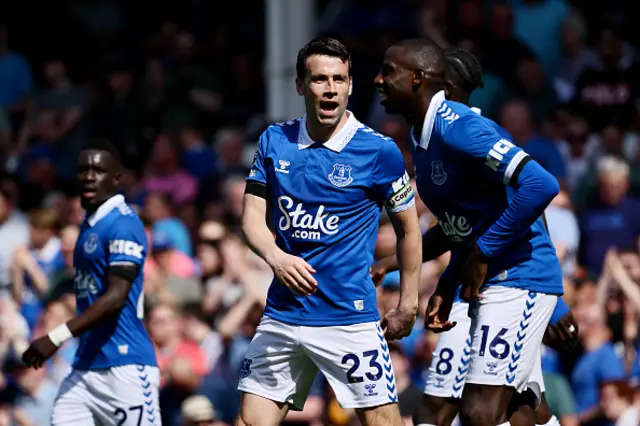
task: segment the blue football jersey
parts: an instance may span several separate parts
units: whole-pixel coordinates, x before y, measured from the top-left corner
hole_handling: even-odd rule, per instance
[[[454,244],[450,266],[445,273],[455,280],[456,268],[472,246],[498,219],[504,212],[516,189],[508,184],[527,154],[513,143],[508,133],[492,121],[483,117],[465,105],[445,100],[443,91],[434,96],[426,115],[420,141],[416,141],[412,130],[411,135],[413,155],[418,193],[428,208],[436,217],[441,228]],[[490,260],[485,285],[497,285],[520,288],[552,294],[562,294],[562,276],[560,264],[553,245],[540,218],[532,226],[522,232],[518,239],[504,251]]]
[[[104,321],[81,335],[73,367],[82,370],[101,369],[116,366],[134,364],[156,366],[156,359],[153,345],[143,325],[144,302],[143,297],[143,268],[147,251],[147,241],[142,222],[136,213],[126,204],[123,196],[117,194],[100,206],[95,213],[85,219],[81,227],[74,254],[76,306],[78,315],[82,313],[107,290],[107,276],[110,265],[125,264],[134,264],[139,267],[138,274],[133,283],[125,305],[120,313]]]
[[[350,112],[350,119],[337,134],[325,143],[314,143],[308,134],[304,117],[281,124],[272,125],[262,134],[248,179],[266,184],[276,242],[283,251],[302,258],[317,271],[314,276],[318,283],[317,292],[310,296],[298,296],[275,278],[269,289],[265,315],[290,324],[314,326],[343,325],[379,320],[375,287],[369,274],[376,242],[378,226],[382,206],[395,213],[414,206],[415,198],[401,153],[392,139],[383,136],[358,122]]]

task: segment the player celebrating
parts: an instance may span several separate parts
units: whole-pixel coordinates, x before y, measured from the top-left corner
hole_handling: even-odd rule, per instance
[[[449,318],[456,326],[449,331],[442,333],[438,340],[428,377],[423,400],[414,415],[414,423],[421,426],[432,425],[447,426],[452,422],[457,414],[459,400],[464,384],[469,358],[469,330],[471,321],[467,314],[468,304],[456,297]],[[478,87],[482,87],[482,68],[476,57],[464,49],[453,46],[444,50],[447,66],[447,99],[469,105],[470,94]],[[576,343],[577,327],[572,316],[563,300],[559,299],[546,334],[548,345],[564,348]],[[398,268],[394,255],[379,261],[372,268],[372,275],[375,282],[381,281],[386,273]],[[536,408],[536,424],[549,426],[558,424],[557,418],[552,415],[542,392],[541,404]],[[440,250],[447,249],[446,240],[439,243],[433,241],[434,235],[443,238],[442,228],[434,227],[429,233],[423,236],[423,246],[431,244]],[[440,251],[435,252],[426,246],[423,250],[423,261],[433,260],[426,255],[441,255]],[[510,418],[511,425],[517,425],[520,412]],[[498,131],[509,137],[507,133],[496,124],[492,122]],[[471,107],[474,112],[481,113],[479,109]],[[538,369],[535,374],[542,375]]]
[[[352,88],[350,55],[346,47],[335,39],[322,38],[311,41],[299,52],[296,65],[298,93],[304,97],[306,115],[299,119],[271,126],[262,134],[246,187],[242,227],[250,247],[270,265],[275,275],[269,290],[264,316],[248,349],[241,372],[239,388],[243,393],[238,425],[274,426],[280,424],[289,409],[301,410],[312,382],[320,369],[332,387],[339,402],[344,408],[353,408],[364,425],[403,425],[397,404],[397,394],[386,340],[404,337],[410,333],[417,313],[419,276],[421,263],[420,233],[413,193],[401,153],[393,141],[362,125],[346,107]],[[379,323],[375,287],[369,276],[381,206],[386,207],[396,229],[401,280],[400,304]],[[276,235],[275,242],[266,222],[269,213],[273,219]]]
[[[76,336],[80,341],[71,372],[63,381],[53,411],[52,426],[100,425],[145,426],[161,424],[158,402],[159,375],[153,346],[143,325],[143,267],[147,250],[147,243],[143,225],[136,213],[125,203],[123,195],[117,195],[117,186],[120,176],[120,157],[116,148],[107,141],[97,140],[84,145],[78,157],[77,177],[81,191],[81,202],[88,214],[81,228],[74,252],[75,284],[77,316],[34,341],[23,355],[23,363],[34,368],[40,368],[64,342]]]
[[[525,410],[524,390],[531,389],[539,399],[542,383],[533,373],[540,368],[540,346],[544,332],[562,289],[561,269],[552,244],[540,216],[559,190],[556,180],[512,142],[489,121],[462,104],[445,100],[445,56],[440,48],[428,40],[416,39],[393,45],[386,53],[382,71],[375,80],[381,94],[381,102],[389,112],[402,114],[413,126],[411,134],[418,190],[424,202],[437,218],[442,233],[448,237],[452,246],[452,258],[431,300],[427,320],[432,322],[431,328],[449,329],[454,325],[448,318],[458,283],[462,283],[459,296],[468,301],[473,300],[469,368],[460,406],[460,421],[466,425],[492,425],[507,423],[509,414],[520,411],[529,415],[529,424],[535,424],[533,412]]]

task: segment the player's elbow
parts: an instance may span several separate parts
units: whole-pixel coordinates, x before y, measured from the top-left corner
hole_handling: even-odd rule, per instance
[[[541,187],[542,188],[541,192],[544,199],[547,205],[551,203],[555,197],[559,194],[560,190],[560,186],[558,180],[554,176],[549,173],[545,173],[542,178]]]
[[[560,186],[558,181],[554,176],[544,169],[541,165],[534,161],[531,161],[526,164],[519,177],[520,188],[526,188],[536,193],[536,197],[545,207],[560,193]]]

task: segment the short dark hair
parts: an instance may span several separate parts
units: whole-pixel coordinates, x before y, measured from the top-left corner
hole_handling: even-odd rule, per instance
[[[303,48],[299,50],[296,63],[296,73],[298,78],[302,79],[305,77],[307,69],[306,62],[309,57],[315,55],[322,55],[337,58],[348,64],[349,74],[351,70],[351,55],[346,45],[336,39],[327,37],[318,37],[320,38],[315,38],[306,44]]]
[[[81,151],[86,151],[91,150],[108,152],[116,162],[119,165],[121,165],[121,155],[119,150],[113,143],[106,139],[98,138],[87,140],[81,147]]]
[[[475,89],[484,87],[482,68],[478,59],[470,52],[462,48],[456,46],[452,46],[444,50],[447,66],[447,77],[455,85],[459,87],[470,95]]]
[[[446,62],[443,50],[438,44],[426,38],[416,38],[403,40],[393,45],[402,47],[405,51],[412,66],[434,76],[444,78],[446,70]]]

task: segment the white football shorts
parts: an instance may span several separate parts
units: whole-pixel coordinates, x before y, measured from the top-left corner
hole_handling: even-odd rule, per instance
[[[466,383],[514,387],[519,394],[528,389],[535,393],[539,403],[544,388],[541,366],[541,351],[542,339],[556,305],[558,296],[521,289],[497,286],[491,286],[481,290],[482,298],[470,309],[471,323],[471,361]]]
[[[377,321],[343,326],[310,327],[287,324],[264,316],[248,349],[240,372],[239,391],[257,395],[280,403],[289,403],[292,410],[302,410],[310,389],[319,369],[332,387],[338,401],[343,408],[367,408],[397,402],[397,391],[387,343]]]
[[[439,334],[438,341],[432,357],[429,369],[424,393],[433,396],[447,398],[461,398],[466,376],[470,367],[471,344],[470,332],[471,322],[468,313],[468,303],[461,301],[455,301],[449,316],[450,320],[457,323],[455,327],[446,332]]]
[[[158,396],[160,378],[159,369],[155,367],[136,365],[126,365],[97,370],[72,370],[63,380],[54,405],[51,425],[57,426],[161,426],[161,420]]]

